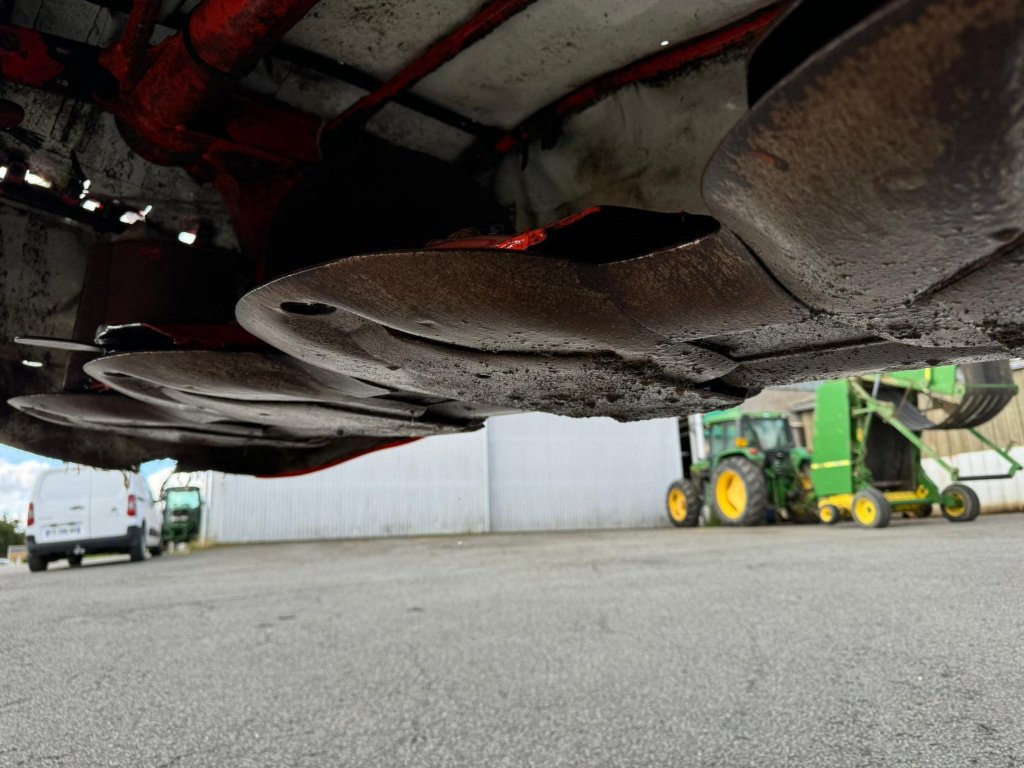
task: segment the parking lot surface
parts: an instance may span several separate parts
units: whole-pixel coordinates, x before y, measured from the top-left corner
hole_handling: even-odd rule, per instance
[[[1024,515],[1001,515],[958,526],[939,520],[897,521],[886,531],[862,531],[849,525],[508,535],[227,547],[133,564],[114,560],[30,575],[24,567],[0,570],[0,766],[231,766],[958,766],[1024,766]]]

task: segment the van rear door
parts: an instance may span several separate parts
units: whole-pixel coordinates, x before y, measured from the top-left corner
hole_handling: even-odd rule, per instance
[[[91,537],[89,507],[91,471],[69,468],[45,473],[40,479],[40,483],[34,504],[36,542],[49,543],[87,539]]]
[[[143,509],[136,503],[136,515],[133,519],[127,516],[130,477],[128,473],[116,471],[98,471],[92,471],[91,494],[91,524],[92,538],[105,538],[125,535],[129,525],[142,525],[140,518]]]

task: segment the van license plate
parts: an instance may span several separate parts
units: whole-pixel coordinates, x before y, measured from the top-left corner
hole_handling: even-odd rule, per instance
[[[45,537],[78,535],[81,534],[81,526],[73,526],[65,525],[63,526],[55,526],[45,529],[44,533]]]

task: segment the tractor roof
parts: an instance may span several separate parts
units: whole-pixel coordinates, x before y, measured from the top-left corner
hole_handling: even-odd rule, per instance
[[[782,412],[768,411],[754,411],[752,412],[744,411],[739,408],[731,408],[733,409],[722,410],[709,413],[704,416],[704,424],[708,424],[723,423],[737,420],[742,417],[746,417],[756,419],[788,419],[788,415]]]

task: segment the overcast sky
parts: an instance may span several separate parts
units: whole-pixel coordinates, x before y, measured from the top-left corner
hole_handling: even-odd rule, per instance
[[[0,515],[24,521],[32,485],[40,472],[47,467],[61,466],[63,462],[25,452],[6,446],[0,445]],[[174,463],[171,459],[166,459],[142,464],[142,474],[150,480],[162,480]],[[155,493],[159,488],[153,488]]]

